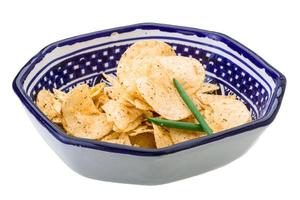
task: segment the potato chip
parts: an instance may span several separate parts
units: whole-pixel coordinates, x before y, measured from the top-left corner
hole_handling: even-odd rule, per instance
[[[186,130],[179,129],[175,129],[171,128],[169,131],[170,135],[171,138],[174,144],[175,144],[186,141],[194,139],[200,137],[206,136],[207,135],[203,132],[198,132]]]
[[[118,139],[120,135],[120,133],[118,132],[113,132],[107,135],[102,138],[101,137],[101,141],[106,141],[114,139]]]
[[[130,140],[134,147],[135,146],[146,148],[156,148],[156,145],[153,133],[144,132],[134,136],[129,136]]]
[[[105,86],[105,83],[101,82],[103,83],[99,83],[94,86],[91,88],[90,89],[90,97],[94,100],[95,98],[96,100],[98,96],[102,93]]]
[[[123,132],[128,132],[133,130],[137,128],[142,122],[143,121],[143,117],[141,116],[139,117],[135,120],[129,123],[129,124],[126,129],[122,130],[119,130]]]
[[[43,114],[45,114],[47,118],[51,120],[55,119],[54,122],[59,123],[61,122],[60,117],[61,119],[61,103],[56,99],[54,94],[53,94],[47,90],[41,90],[38,94],[36,100],[37,107],[41,110]]]
[[[132,65],[135,60],[143,59],[144,58],[150,56],[169,56],[176,55],[176,54],[172,48],[172,47],[165,43],[160,41],[152,40],[143,40],[145,41],[140,41],[135,43],[126,50],[122,56],[119,62],[117,69],[117,76],[120,81],[122,85],[129,89],[127,91],[131,91],[130,85],[131,81],[131,74],[134,73],[139,72],[139,69],[132,69]],[[141,68],[144,66],[140,66]]]
[[[197,91],[202,85],[204,80],[205,74],[204,68],[202,66],[196,59],[186,57],[178,56],[153,56],[151,57],[149,56],[134,60],[131,65],[131,70],[128,74],[125,80],[121,81],[129,94],[137,98],[141,98],[139,94],[136,87],[136,80],[141,77],[145,76],[147,77],[153,67],[157,66],[164,69],[171,80],[175,78],[181,82],[186,91],[191,94]]]
[[[109,100],[107,103],[102,106],[102,108],[105,112],[107,116],[107,118],[111,121],[113,121],[117,128],[121,130],[125,130],[130,124],[130,123],[134,121],[143,114],[140,110],[130,107],[128,107],[118,102],[113,100]]]
[[[120,141],[122,141],[122,145],[123,144],[131,146],[131,143],[129,137],[126,133],[121,133],[121,134],[119,138]]]
[[[147,76],[149,70],[153,63],[153,58],[151,57],[146,57],[142,58],[133,60],[130,67],[131,69],[130,74],[129,71],[126,75],[126,79],[120,79],[120,82],[121,84],[128,93],[129,94],[134,97],[136,98],[140,98],[140,96],[137,90],[136,85],[136,80],[142,76]]]
[[[251,114],[247,108],[241,101],[233,99],[228,98],[224,98],[224,99],[216,101],[214,101],[209,104],[213,111],[212,113],[212,117],[215,122],[221,125],[223,130],[228,129],[247,123],[251,121]]]
[[[199,92],[198,91],[196,95],[202,104],[206,104],[207,105],[211,103],[211,102],[218,101],[222,101],[224,99],[229,99],[233,100],[237,98],[233,95],[228,96],[222,95],[205,94],[203,94]]]
[[[157,148],[161,148],[169,146],[173,144],[173,143],[170,137],[168,130],[167,130],[162,127],[158,126],[154,124],[152,124],[153,126],[154,131],[154,135],[156,146]]]
[[[206,106],[204,110],[200,111],[209,127],[213,130],[214,133],[218,132],[223,130],[222,126],[214,120],[213,111],[211,107],[210,106]]]
[[[98,96],[98,97],[93,100],[95,105],[98,109],[102,110],[101,106],[102,106],[107,102],[109,101],[109,97],[104,93],[103,93],[99,95]]]
[[[152,108],[151,107],[151,106],[145,102],[139,99],[135,99],[134,102],[134,106],[138,109],[145,111],[149,111],[154,109]]]
[[[52,118],[51,121],[57,124],[61,124],[62,123],[62,119],[61,116],[59,116]]]
[[[146,133],[152,133],[154,132],[153,128],[146,125],[142,125],[138,127],[130,132],[129,131],[129,136],[135,136],[139,134]]]
[[[67,94],[64,92],[60,90],[54,88],[53,91],[55,98],[59,100],[61,103],[65,101]]]
[[[66,129],[68,133],[74,136],[83,138],[92,139],[99,139],[103,137],[109,133],[112,129],[112,123],[108,121],[105,114],[103,113],[95,114],[91,114],[91,115],[79,113],[80,112],[75,112],[74,114],[70,115],[64,116],[63,121],[63,125],[64,129]]]
[[[203,84],[205,76],[205,71],[203,67],[198,60],[192,58],[180,56],[162,56],[156,58],[158,62],[158,65],[165,69],[166,69],[167,72],[170,78],[176,78],[181,84],[188,94],[192,94],[201,88]]]
[[[118,144],[131,146],[131,143],[129,137],[126,133],[121,133],[118,138],[114,139],[106,139],[101,141],[108,142]]]
[[[185,105],[171,81],[167,78],[166,72],[161,68],[157,66],[154,66],[148,76],[149,77],[142,77],[136,80],[138,90],[141,95],[145,100],[153,109],[154,111],[158,113],[162,116],[167,119],[178,120],[188,117],[191,113]]]
[[[210,93],[216,91],[220,89],[218,85],[217,84],[207,83],[203,83],[202,87],[196,92],[199,93]]]
[[[105,94],[106,94],[112,99],[118,101],[118,102],[127,106],[134,106],[134,100],[136,99],[129,94],[128,93],[125,88],[122,87],[122,86],[116,78],[105,74],[103,72],[103,76],[113,85],[110,87],[106,87],[104,88]]]
[[[152,117],[154,116],[152,111],[142,110],[143,113],[145,117],[145,118],[144,122],[145,120],[146,122],[147,118]]]
[[[64,109],[63,110],[65,115],[71,114],[76,111],[76,112],[84,114],[97,114],[101,113],[99,111],[94,104],[94,103],[91,97],[90,98],[90,93],[89,86],[85,84],[81,84],[83,85],[79,85],[73,89],[68,93],[64,103],[62,104]]]

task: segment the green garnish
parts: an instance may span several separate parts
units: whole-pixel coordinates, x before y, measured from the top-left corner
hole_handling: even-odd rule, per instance
[[[201,114],[198,110],[196,106],[184,90],[181,84],[174,78],[173,79],[173,83],[179,94],[187,106],[195,117],[199,123],[200,124],[193,124],[195,123],[177,121],[164,119],[158,118],[148,118],[148,121],[160,126],[164,126],[170,128],[183,129],[197,131],[203,131],[207,133],[207,135],[211,135],[213,132],[211,128],[210,128]]]
[[[148,118],[148,121],[160,126],[162,126],[170,128],[183,129],[195,131],[203,131],[202,127],[198,124],[191,123],[189,122],[185,122],[170,120],[158,118]]]
[[[173,77],[173,82],[179,94],[187,106],[193,114],[195,118],[196,118],[200,125],[207,134],[210,135],[213,133],[212,129],[210,128],[201,114],[198,110],[196,106],[184,90],[181,84],[174,78]]]

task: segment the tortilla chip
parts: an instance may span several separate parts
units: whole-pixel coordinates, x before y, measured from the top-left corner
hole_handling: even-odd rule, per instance
[[[197,92],[202,93],[210,93],[216,91],[220,89],[218,85],[217,84],[207,83],[203,83],[202,87],[196,92],[199,93]]]
[[[170,78],[176,78],[181,84],[188,94],[192,94],[201,88],[203,84],[205,76],[205,71],[203,67],[198,60],[192,58],[180,56],[160,56],[162,57],[157,57],[158,62],[160,66],[166,70]]]
[[[36,103],[37,107],[41,110],[43,114],[45,114],[48,119],[51,120],[55,119],[54,122],[61,122],[60,117],[61,119],[61,102],[56,99],[54,94],[53,94],[47,90],[41,90],[38,94],[36,99]]]
[[[113,100],[110,100],[102,106],[102,108],[105,112],[107,116],[108,120],[113,121],[117,128],[122,131],[126,129],[130,124],[132,122],[133,122],[139,117],[143,114],[141,111],[132,107],[128,107],[118,102]]]
[[[131,142],[133,145],[134,146],[136,146],[146,148],[156,148],[155,140],[154,137],[153,133],[151,133],[146,132],[133,136],[131,136],[129,137]]]
[[[170,136],[174,144],[175,144],[186,141],[190,140],[200,137],[207,135],[203,132],[198,132],[185,130],[179,129],[175,129],[171,128],[169,134],[170,132]]]
[[[154,131],[154,135],[156,146],[157,148],[161,148],[169,146],[173,144],[173,143],[170,137],[168,130],[165,129],[161,127],[154,124],[152,124],[153,126]]]
[[[163,69],[158,66],[153,66],[148,76],[149,77],[142,77],[136,80],[138,90],[141,95],[146,102],[152,107],[154,111],[158,113],[166,119],[179,120],[183,119],[191,115],[191,113],[182,100],[178,93],[176,89],[173,85],[170,79],[165,77],[168,77],[166,73]]]

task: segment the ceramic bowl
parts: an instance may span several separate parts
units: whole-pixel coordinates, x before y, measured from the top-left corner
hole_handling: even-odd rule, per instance
[[[84,176],[100,180],[125,183],[152,185],[168,183],[203,173],[220,167],[238,158],[248,150],[269,124],[273,121],[279,109],[285,89],[286,81],[284,76],[252,51],[233,39],[223,34],[199,29],[150,23],[143,23],[86,34],[59,41],[51,44],[43,49],[28,62],[20,71],[13,82],[13,89],[23,104],[30,118],[43,138],[64,162],[73,170]],[[163,40],[171,45],[178,55],[193,57],[199,60],[204,66],[206,70],[206,81],[219,84],[221,94],[234,94],[244,102],[251,111],[253,122],[209,136],[196,139],[161,149],[148,149],[132,147],[71,137],[65,134],[64,131],[47,119],[35,105],[34,101],[39,90],[57,88],[67,92],[76,85],[84,82],[90,85],[94,85],[102,80],[100,73],[114,74],[119,59],[128,46],[137,41],[147,39]]]

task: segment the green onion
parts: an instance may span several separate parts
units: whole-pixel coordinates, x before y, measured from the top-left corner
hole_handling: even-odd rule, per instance
[[[170,120],[158,118],[148,118],[148,121],[160,126],[162,126],[170,128],[183,129],[195,131],[203,131],[202,127],[198,124],[191,123],[189,122],[185,122]]]
[[[208,125],[201,114],[198,110],[196,106],[189,97],[184,90],[181,84],[174,78],[173,77],[173,82],[178,92],[183,100],[187,106],[191,111],[203,129],[208,135],[211,135],[213,132],[211,128]]]

